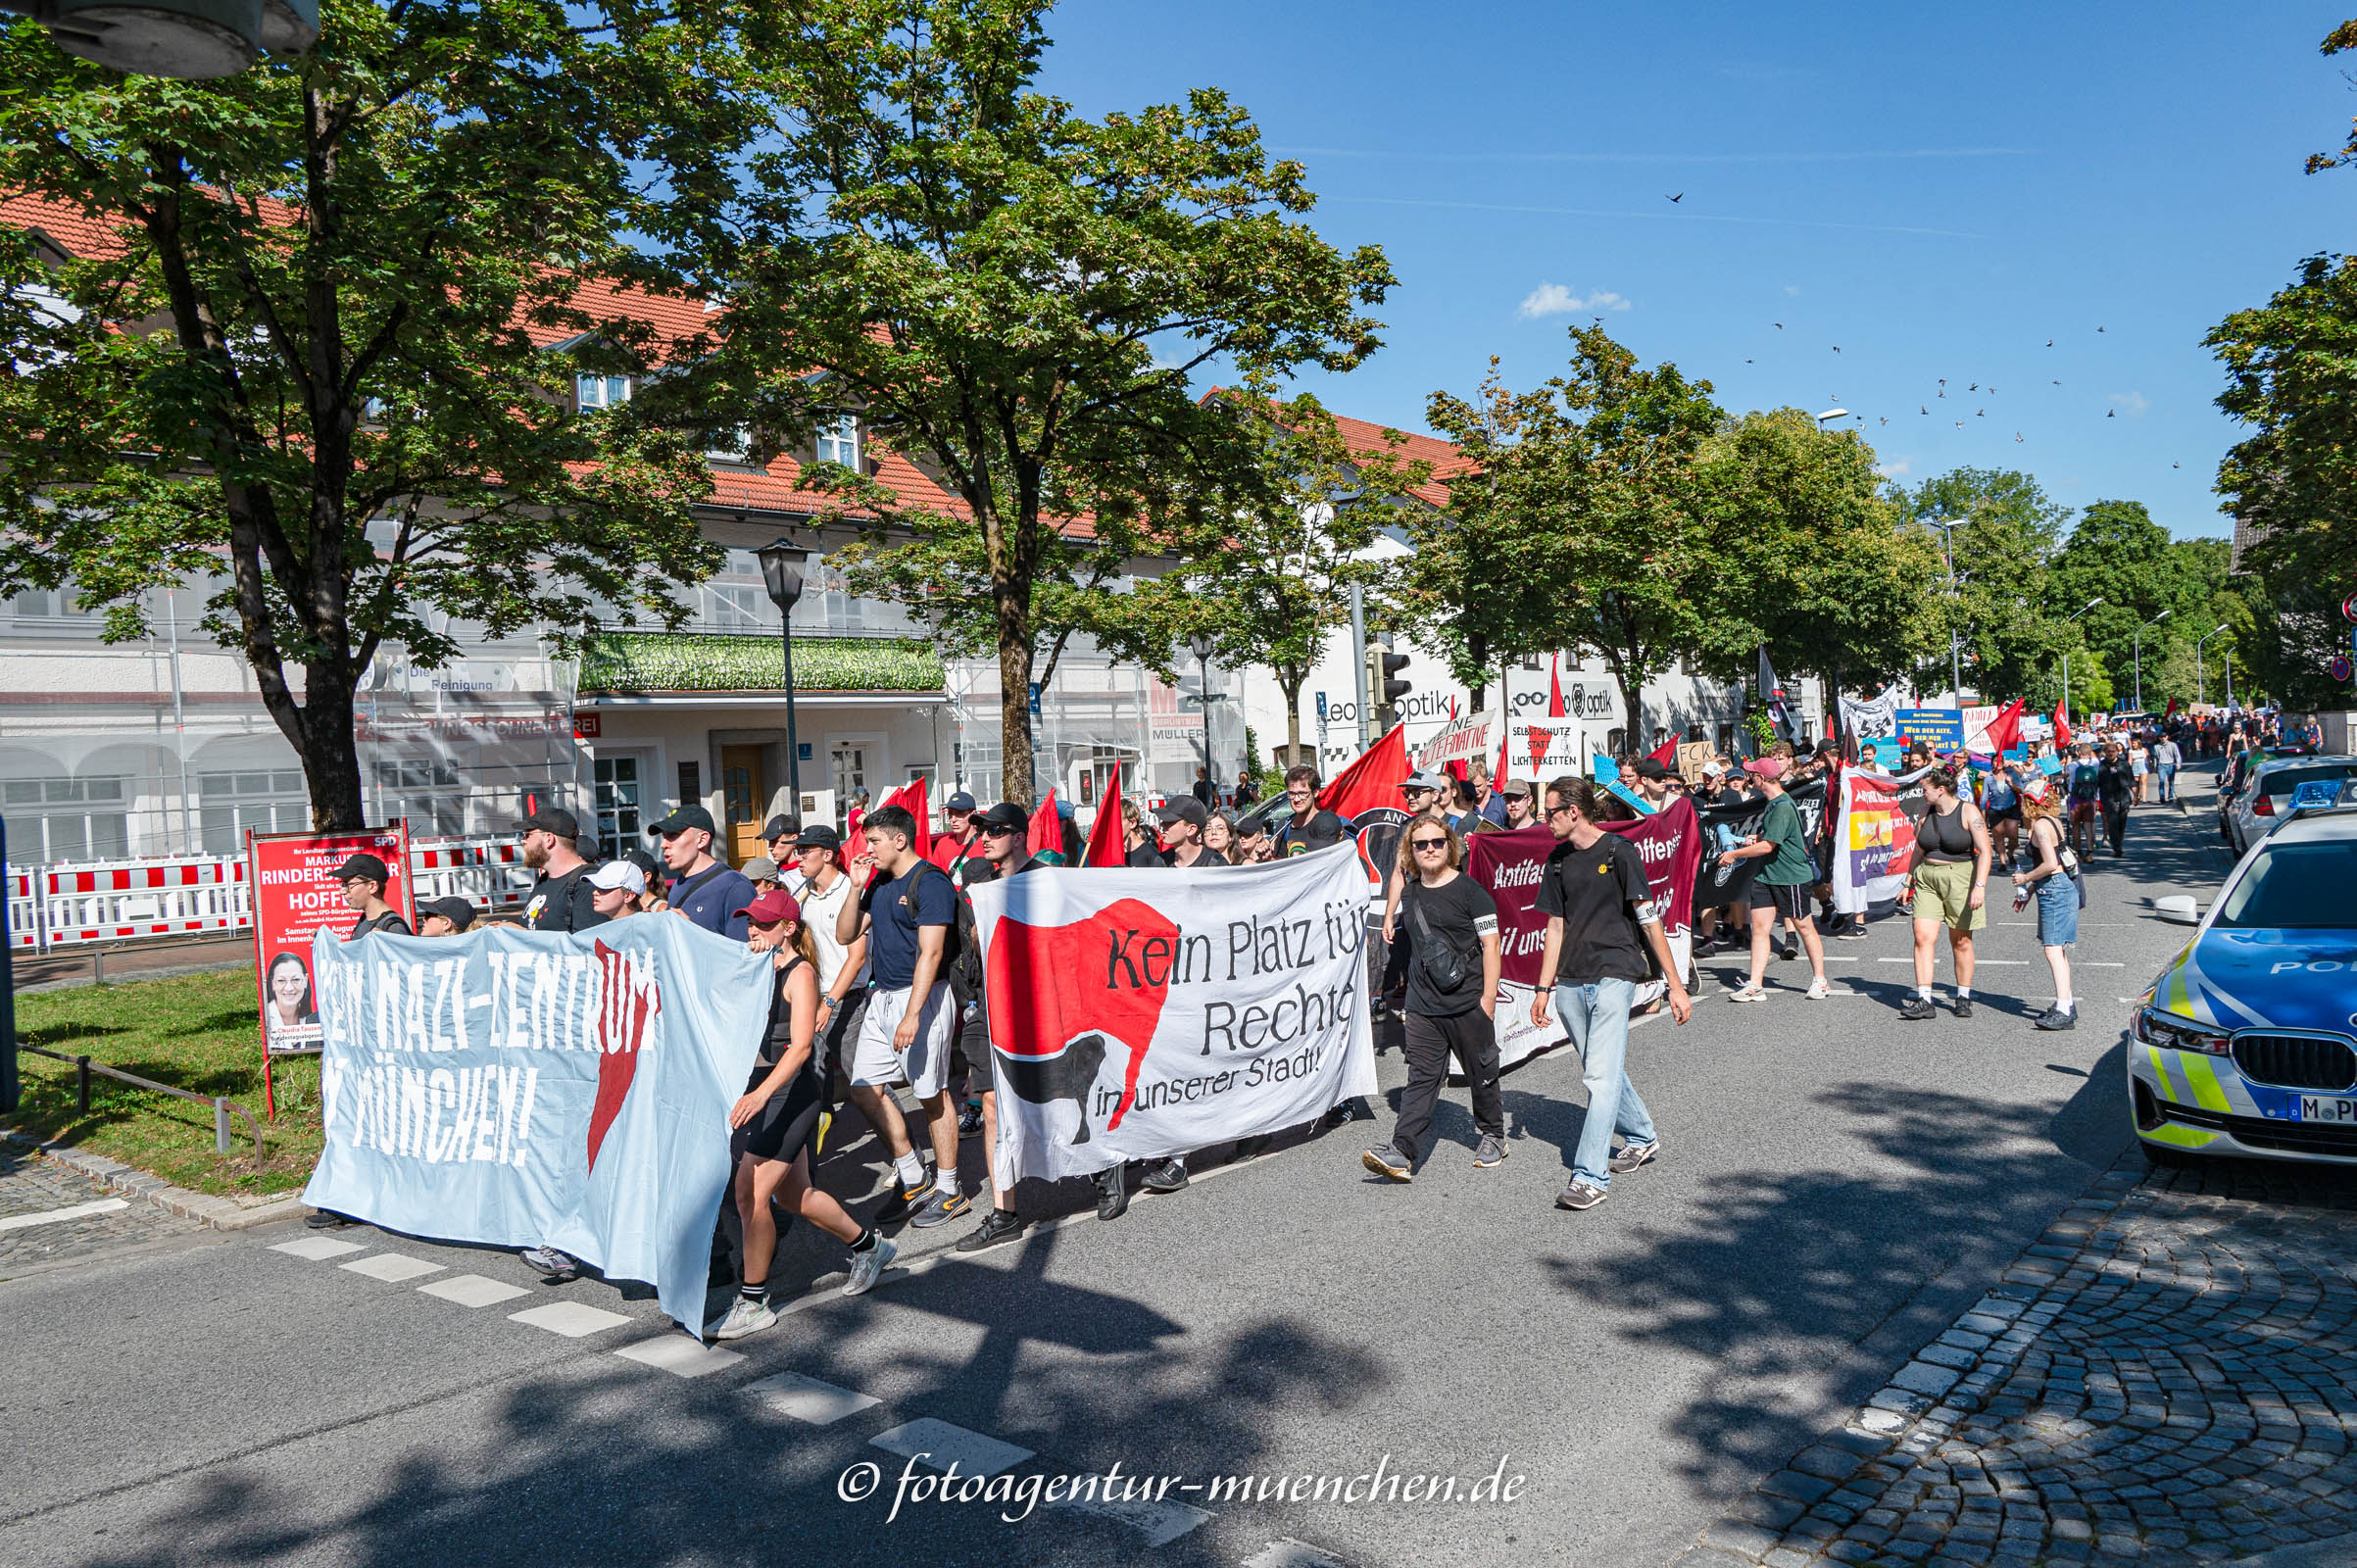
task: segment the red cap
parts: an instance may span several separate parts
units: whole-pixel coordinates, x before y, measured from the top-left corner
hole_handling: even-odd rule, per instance
[[[749,906],[733,912],[749,917],[753,922],[766,924],[787,920],[799,920],[801,912],[799,904],[793,895],[780,888],[760,894]]]
[[[1780,779],[1787,769],[1787,764],[1782,759],[1770,757],[1752,760],[1745,763],[1746,769],[1756,776],[1769,779]]]

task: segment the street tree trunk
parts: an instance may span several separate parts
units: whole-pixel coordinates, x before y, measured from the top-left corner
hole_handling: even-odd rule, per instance
[[[1300,763],[1301,726],[1299,696],[1309,672],[1305,669],[1281,666],[1273,669],[1285,697],[1287,712],[1287,754],[1289,766]]]

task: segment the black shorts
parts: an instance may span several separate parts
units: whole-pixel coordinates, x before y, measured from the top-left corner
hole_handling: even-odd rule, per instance
[[[815,1073],[805,1069],[774,1095],[755,1117],[735,1133],[732,1143],[739,1155],[749,1153],[758,1158],[791,1162],[814,1141],[824,1103],[824,1095]],[[758,1069],[750,1088],[757,1087],[766,1070]]]
[[[1748,890],[1747,900],[1749,908],[1774,908],[1781,918],[1805,918],[1811,915],[1811,902],[1808,889],[1801,885],[1782,885],[1770,884],[1754,879]]]
[[[2017,800],[2014,804],[2000,808],[1985,808],[1984,812],[1986,821],[1991,825],[2001,822],[2022,820],[2022,813],[2020,805]]]

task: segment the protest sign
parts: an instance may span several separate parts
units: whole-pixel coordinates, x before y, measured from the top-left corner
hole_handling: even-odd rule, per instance
[[[1311,1121],[1345,1099],[1376,1092],[1372,1040],[1364,999],[1367,886],[1355,851],[1340,847],[1259,865],[1193,870],[1034,871],[970,890],[983,956],[1000,1133],[993,1169],[1050,1179],[1088,1174],[1134,1159],[1157,1158]]]
[[[1994,750],[1989,744],[1989,729],[2000,710],[1998,705],[1975,705],[1962,709],[1963,749],[1970,753],[1992,755]]]
[[[1716,907],[1743,902],[1755,877],[1768,861],[1763,857],[1747,857],[1729,865],[1720,864],[1717,858],[1727,851],[1737,849],[1757,836],[1768,806],[1765,796],[1700,809],[1699,866],[1695,880],[1693,903],[1699,907]],[[1828,794],[1824,779],[1814,779],[1787,791],[1799,815],[1804,837],[1813,848],[1819,842],[1824,824]]]
[[[1415,748],[1413,756],[1418,770],[1442,771],[1450,763],[1469,763],[1476,760],[1490,760],[1497,745],[1497,725],[1499,715],[1492,710],[1455,717],[1434,735]]]
[[[712,1221],[730,1178],[729,1109],[747,1086],[776,979],[771,958],[675,918],[640,915],[574,935],[491,927],[438,940],[372,935],[350,945],[321,930],[311,950],[319,983],[323,1149],[303,1200],[399,1232],[511,1248],[548,1245],[593,1263],[609,1276],[654,1282],[664,1312],[692,1328],[701,1328]]]
[[[1508,722],[1504,755],[1510,778],[1542,783],[1558,776],[1579,775],[1586,771],[1586,758],[1582,742],[1580,721],[1575,718],[1517,718]]]
[[[1898,777],[1847,768],[1841,774],[1834,859],[1834,901],[1837,913],[1866,913],[1871,906],[1894,903],[1905,876],[1898,868],[1911,858],[1916,825],[1925,810],[1921,780],[1929,767]]]
[[[1498,908],[1501,959],[1500,998],[1493,1019],[1502,1065],[1511,1065],[1566,1040],[1558,1015],[1542,1028],[1529,1023],[1530,1004],[1536,989],[1549,978],[1541,974],[1547,918],[1536,909],[1537,891],[1548,858],[1558,843],[1547,827],[1480,833],[1469,838],[1466,872],[1491,894]],[[1701,835],[1693,804],[1677,796],[1657,814],[1640,821],[1600,824],[1634,843],[1645,865],[1652,911],[1662,921],[1673,958],[1681,973],[1692,972],[1691,911],[1701,852]],[[1666,983],[1657,977],[1639,986],[1636,1004],[1642,1007],[1666,993]]]
[[[1842,727],[1853,742],[1891,740],[1896,735],[1897,693],[1888,690],[1871,700],[1854,699],[1845,695],[1841,698]]]
[[[1716,755],[1716,748],[1711,742],[1679,742],[1676,754],[1676,766],[1679,776],[1690,785],[1698,784],[1704,776],[1703,768]]]
[[[1935,756],[1943,757],[1964,748],[1965,729],[1964,714],[1956,709],[1902,709],[1896,712],[1896,734],[1902,745],[1921,741]]]

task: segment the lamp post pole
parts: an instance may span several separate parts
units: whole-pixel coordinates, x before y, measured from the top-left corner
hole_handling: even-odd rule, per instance
[[[1956,597],[1959,581],[1954,565],[1952,548],[1952,529],[1959,518],[1934,518],[1930,523],[1941,531],[1943,547],[1952,602]],[[1960,637],[1952,623],[1950,633],[1951,661],[1951,686],[1959,712],[1962,709],[1960,665]]]
[[[1217,792],[1215,763],[1212,755],[1210,716],[1211,697],[1208,681],[1207,662],[1212,646],[1209,638],[1198,634],[1189,640],[1189,649],[1198,658],[1200,692],[1203,719],[1202,738],[1204,771],[1215,797]]]
[[[2066,719],[2068,715],[2070,684],[2069,673],[2069,652],[2067,647],[2063,657],[2063,679],[2062,704]],[[2091,600],[2069,618],[2065,625],[2075,624],[2078,619],[2104,602],[2102,596]]]
[[[2206,680],[2204,675],[2202,660],[2202,650],[2208,640],[2227,630],[2227,623],[2221,623],[2196,641],[2197,680],[2197,701],[2206,704]]]
[[[2157,615],[2136,628],[2135,635],[2135,701],[2136,710],[2140,714],[2143,710],[2140,682],[2140,632],[2170,616],[2174,611],[2165,610]]]
[[[782,671],[786,712],[788,781],[793,803],[792,814],[800,816],[801,795],[799,784],[799,753],[792,660],[791,612],[805,586],[803,567],[808,554],[781,538],[758,552],[766,591],[781,612]]]

